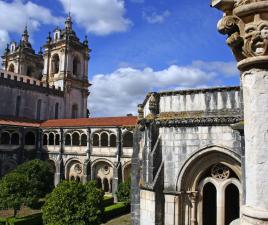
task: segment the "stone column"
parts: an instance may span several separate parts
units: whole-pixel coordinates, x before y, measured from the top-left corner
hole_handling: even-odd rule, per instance
[[[92,143],[91,128],[88,128],[87,131],[87,146],[86,155],[86,159],[84,163],[83,174],[83,183],[85,183],[91,179],[91,164],[90,157],[91,153]]]
[[[228,34],[227,43],[231,48],[235,57],[238,62],[238,68],[241,72],[241,86],[243,90],[244,112],[245,153],[245,183],[245,199],[242,211],[241,225],[268,224],[268,178],[267,178],[268,164],[268,71],[268,0],[212,0],[212,6],[224,11],[224,17],[218,22],[218,30],[223,34]]]
[[[191,213],[191,225],[197,225],[197,208],[198,196],[198,192],[193,192],[190,194],[191,206],[192,204]]]
[[[18,130],[20,130],[20,135],[21,133],[20,140],[20,153],[19,151],[18,161],[19,163],[23,163],[24,161],[25,155],[25,151],[24,147],[25,143],[25,129],[26,128],[22,127]]]
[[[64,179],[64,170],[62,154],[63,154],[64,150],[65,143],[64,132],[63,128],[61,128],[60,131],[60,149],[56,163],[56,170],[54,178],[54,185],[57,186],[60,182],[60,181]]]
[[[122,170],[121,161],[122,143],[122,134],[120,126],[118,129],[117,127],[117,138],[116,142],[117,146],[116,160],[114,165],[113,174],[113,179],[112,181],[113,185],[112,189],[114,200],[115,202],[119,202],[118,201],[116,194],[118,187],[121,182],[122,178]]]
[[[42,136],[42,130],[38,128],[36,131],[36,158],[41,160],[42,158],[42,143],[43,145]]]

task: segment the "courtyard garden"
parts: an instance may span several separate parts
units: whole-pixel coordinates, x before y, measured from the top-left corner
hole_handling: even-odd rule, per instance
[[[95,181],[91,181],[84,184],[74,181],[62,181],[55,189],[53,186],[53,173],[49,165],[45,162],[38,160],[33,160],[19,166],[13,171],[3,177],[0,181],[0,225],[43,225],[87,225],[108,224],[125,225],[130,224],[130,216],[121,216],[128,214],[130,210],[129,198],[130,194],[130,182],[120,184],[118,189],[117,196],[120,202],[115,204],[112,196],[104,196],[104,192],[96,186]]]

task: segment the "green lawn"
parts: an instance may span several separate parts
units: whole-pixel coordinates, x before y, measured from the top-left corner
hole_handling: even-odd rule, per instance
[[[130,225],[131,223],[131,214],[127,214],[111,220],[104,224],[102,225]]]

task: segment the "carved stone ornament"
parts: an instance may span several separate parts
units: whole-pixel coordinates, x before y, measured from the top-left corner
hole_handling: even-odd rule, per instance
[[[152,93],[149,101],[149,109],[151,113],[151,114],[156,115],[158,112],[158,98],[159,98],[157,94],[158,93]]]
[[[268,0],[212,0],[212,6],[219,9],[224,12],[224,16],[218,23],[218,28],[219,32],[223,34],[228,35],[227,39],[227,43],[232,50],[235,57],[238,62],[238,68],[242,71],[252,68],[256,67],[267,67],[268,59]]]
[[[74,171],[78,174],[81,174],[82,172],[82,166],[80,164],[76,164],[74,167]]]
[[[230,175],[230,171],[228,167],[222,164],[217,164],[213,166],[211,170],[211,176],[216,179],[219,180],[224,180],[228,179]]]
[[[140,120],[144,118],[144,110],[142,104],[139,104],[138,107],[138,119]]]

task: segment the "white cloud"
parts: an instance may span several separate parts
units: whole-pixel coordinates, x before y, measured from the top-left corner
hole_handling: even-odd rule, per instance
[[[14,0],[13,2],[0,1],[0,50],[2,54],[3,50],[10,38],[10,33],[12,32],[21,34],[26,24],[27,24],[30,31],[31,32],[38,30],[41,24],[51,24],[58,25],[63,22],[63,18],[54,17],[49,9],[31,2],[31,1]]]
[[[71,13],[77,23],[86,29],[87,32],[91,32],[100,35],[107,35],[114,32],[121,32],[125,31],[130,27],[132,23],[129,19],[125,18],[125,12],[126,12],[124,0],[76,0],[75,3],[71,5]],[[70,11],[69,10],[69,0],[59,0],[62,4],[66,12]]]
[[[89,97],[89,109],[92,116],[124,115],[131,113],[136,114],[138,104],[142,102],[146,94],[151,91],[169,90],[207,86],[209,82],[215,78],[217,74],[217,71],[206,72],[200,69],[189,66],[182,66],[173,65],[161,71],[155,71],[151,68],[146,68],[142,70],[136,69],[130,67],[126,68],[121,68],[109,74],[96,74],[91,82],[93,84],[90,90],[91,94]]]
[[[150,13],[145,11],[143,12],[143,16],[146,20],[148,23],[152,24],[163,23],[167,17],[168,18],[170,16],[170,12],[167,10],[165,10],[165,11],[161,13],[157,13],[156,11],[150,12]]]

